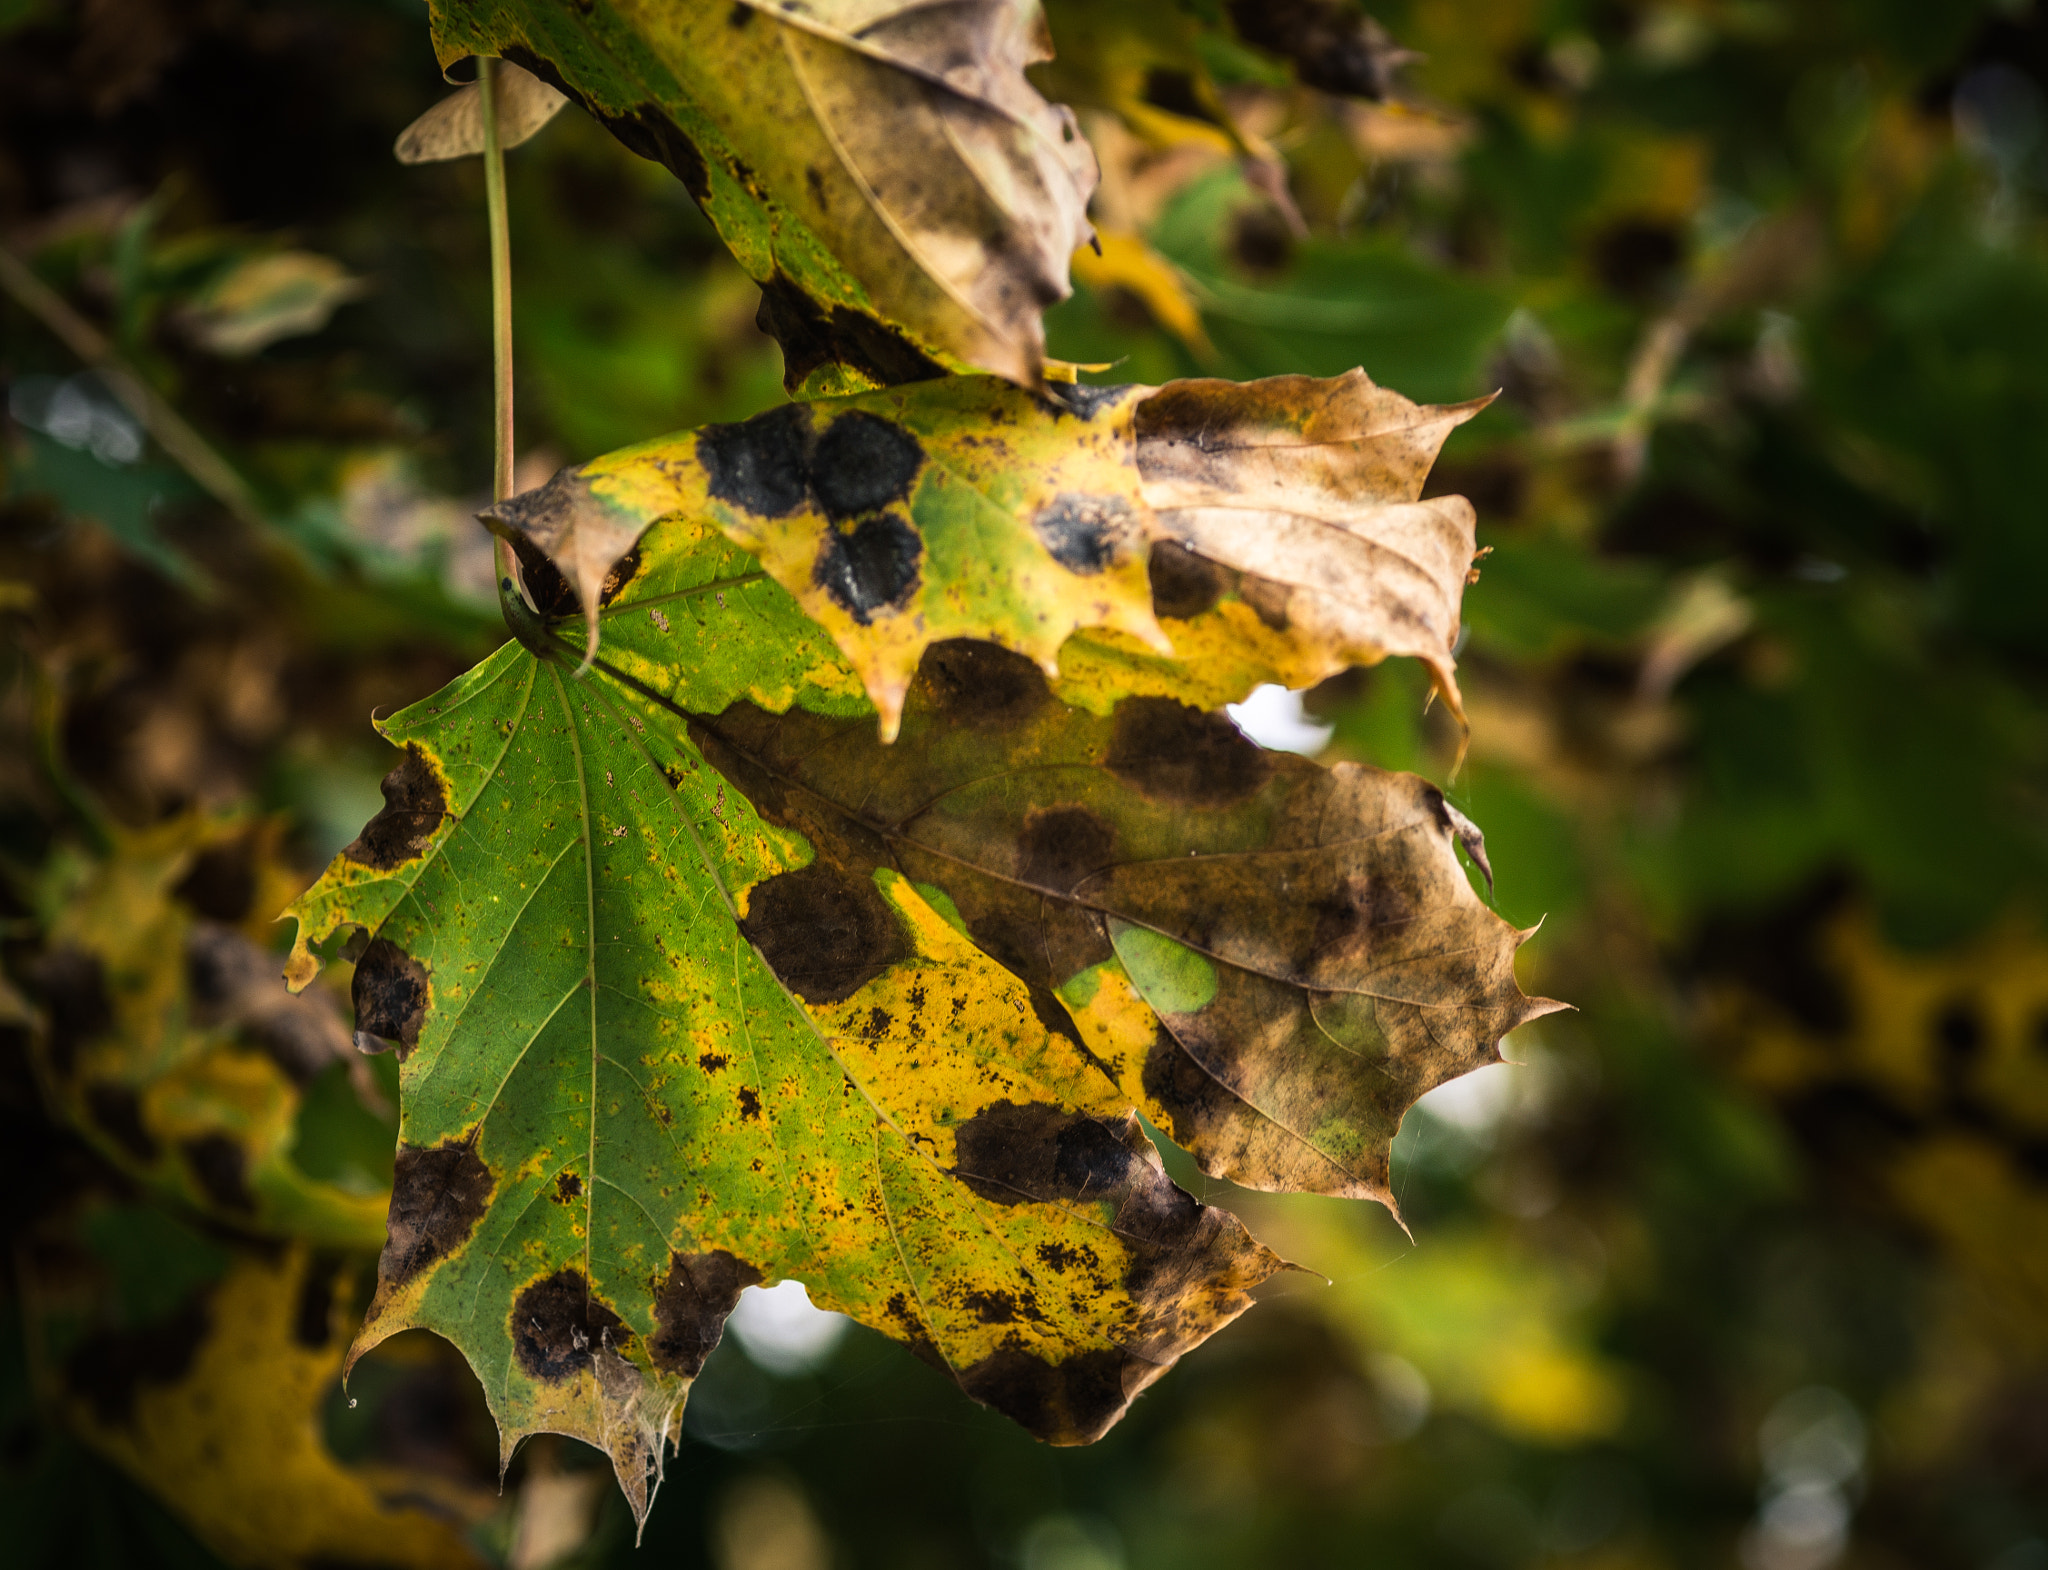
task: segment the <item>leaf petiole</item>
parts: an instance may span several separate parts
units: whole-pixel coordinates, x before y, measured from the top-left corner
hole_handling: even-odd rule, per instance
[[[492,299],[493,389],[493,503],[503,502],[512,495],[514,423],[510,252],[503,143],[500,137],[498,59],[480,56],[478,82],[482,128]],[[519,635],[513,602],[520,600],[513,555],[509,544],[501,538],[495,542],[500,605],[509,627]]]

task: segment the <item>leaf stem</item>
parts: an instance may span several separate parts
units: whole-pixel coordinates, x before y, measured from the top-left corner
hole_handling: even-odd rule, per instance
[[[500,135],[498,59],[479,56],[478,82],[484,146],[483,153],[489,240],[492,304],[493,380],[493,460],[492,497],[494,504],[509,499],[513,492],[514,398],[511,298],[511,264],[503,146]],[[512,619],[511,600],[517,597],[514,557],[509,543],[500,537],[495,543],[499,599],[509,624]]]

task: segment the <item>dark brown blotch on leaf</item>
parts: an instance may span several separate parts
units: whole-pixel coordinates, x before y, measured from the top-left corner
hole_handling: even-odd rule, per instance
[[[1050,689],[1040,668],[1024,656],[989,642],[952,638],[931,645],[920,660],[915,701],[952,721],[987,727],[1022,724],[1050,700]]]
[[[495,1181],[470,1141],[453,1140],[432,1148],[403,1144],[397,1154],[387,1224],[387,1241],[379,1260],[379,1281],[393,1287],[399,1286],[454,1252],[470,1235],[488,1207]]]
[[[584,1192],[584,1186],[579,1175],[572,1171],[563,1171],[557,1175],[555,1199],[557,1203],[568,1204],[581,1197]]]
[[[184,1141],[178,1148],[188,1170],[203,1193],[219,1208],[242,1214],[254,1214],[256,1202],[246,1182],[247,1154],[240,1145],[224,1134],[211,1134]]]
[[[1266,782],[1272,768],[1264,752],[1221,713],[1206,713],[1165,698],[1142,697],[1125,700],[1116,710],[1113,740],[1105,763],[1111,771],[1149,796],[1199,806],[1225,805],[1245,798]]]
[[[1426,894],[1412,868],[1396,864],[1374,868],[1370,876],[1348,876],[1318,897],[1302,900],[1300,909],[1314,917],[1310,947],[1301,964],[1361,954],[1372,939],[1373,929],[1411,921],[1424,910]]]
[[[1128,1185],[1134,1163],[1143,1159],[1130,1143],[1133,1133],[1141,1146],[1145,1139],[1132,1123],[1123,1129],[1049,1104],[996,1102],[956,1127],[956,1175],[981,1197],[999,1203],[1097,1200],[1113,1196]]]
[[[1027,989],[1034,1015],[1049,1033],[1063,1037],[1086,1057],[1100,1066],[1065,1007],[1051,989],[1035,982],[1026,982]],[[1105,1069],[1105,1073],[1112,1079],[1116,1078]]]
[[[1148,576],[1156,616],[1187,620],[1207,612],[1219,601],[1226,585],[1225,570],[1174,541],[1155,541],[1148,556]]]
[[[114,1017],[102,959],[86,950],[64,947],[48,951],[34,964],[33,981],[47,1009],[47,1044],[51,1066],[60,1078],[68,1078],[74,1070],[79,1049],[113,1029]]]
[[[838,363],[864,373],[884,386],[929,379],[946,374],[946,368],[932,359],[901,333],[874,317],[840,304],[825,310],[795,282],[779,272],[761,284],[761,301],[755,324],[780,344],[784,357],[784,386],[793,393],[821,364]]]
[[[318,1250],[308,1258],[293,1315],[293,1338],[297,1344],[310,1350],[317,1350],[327,1345],[334,1335],[334,1309],[337,1292],[343,1273],[349,1269],[350,1256],[335,1250]]]
[[[94,1123],[134,1158],[143,1163],[153,1163],[160,1153],[160,1146],[144,1125],[140,1097],[132,1087],[110,1082],[98,1082],[87,1086],[84,1093],[85,1103]]]
[[[525,68],[548,83],[599,120],[627,148],[643,158],[667,166],[700,205],[709,199],[710,189],[707,166],[699,149],[676,125],[671,115],[655,102],[644,103],[629,113],[607,112],[570,87],[557,70],[521,44],[507,44],[502,57]],[[588,5],[579,5],[579,11],[588,11]]]
[[[1378,21],[1348,0],[1230,0],[1227,10],[1240,36],[1248,43],[1291,60],[1303,84],[1335,94],[1382,100],[1393,90],[1398,69],[1418,56],[1394,43]]]
[[[515,1355],[522,1369],[532,1378],[547,1383],[560,1383],[593,1366],[598,1351],[619,1351],[630,1335],[622,1319],[605,1303],[593,1295],[588,1281],[579,1270],[566,1269],[528,1285],[513,1301],[510,1324]]]
[[[201,917],[224,923],[239,922],[248,916],[255,897],[257,876],[255,845],[250,834],[242,834],[199,851],[186,874],[170,893]]]
[[[923,542],[905,516],[893,511],[864,518],[850,533],[832,527],[823,532],[813,571],[813,580],[860,625],[868,625],[878,612],[902,606],[918,583]]]
[[[423,854],[447,815],[446,789],[423,750],[415,743],[408,745],[405,757],[381,782],[385,805],[342,853],[348,859],[377,870],[391,870]]]
[[[1264,626],[1276,632],[1286,632],[1291,625],[1290,604],[1294,591],[1288,586],[1252,576],[1240,576],[1237,586],[1240,598],[1249,606]]]
[[[1016,1322],[1020,1316],[1018,1301],[1012,1293],[1003,1290],[969,1291],[961,1298],[961,1306],[973,1314],[982,1324],[1006,1324]]]
[[[1090,875],[1114,862],[1116,837],[1113,827],[1092,810],[1079,806],[1057,806],[1028,811],[1018,843],[1018,876],[1025,884],[1065,896]]]
[[[1121,497],[1062,493],[1032,518],[1033,530],[1054,559],[1070,570],[1085,575],[1098,572],[1124,559],[1138,526],[1129,504]]]
[[[764,1279],[759,1270],[724,1249],[692,1254],[673,1254],[667,1280],[656,1289],[654,1307],[657,1330],[647,1345],[656,1368],[686,1377],[695,1377],[721,1338],[723,1325],[735,1306],[743,1289]]]
[[[956,1376],[961,1389],[972,1398],[1018,1423],[1035,1437],[1052,1444],[1075,1445],[1093,1442],[1111,1427],[1129,1403],[1124,1372],[1132,1360],[1127,1353],[1108,1349],[1084,1352],[1052,1365],[1020,1349],[1002,1349],[961,1370]]]
[[[885,970],[911,955],[910,945],[895,914],[870,880],[850,874],[832,863],[820,861],[794,872],[781,874],[754,888],[749,898],[749,914],[739,927],[784,985],[809,1004],[841,1003]]]
[[[172,1386],[187,1376],[212,1326],[207,1298],[203,1292],[187,1299],[166,1317],[130,1330],[92,1334],[77,1344],[65,1362],[65,1384],[90,1406],[95,1416],[103,1425],[124,1425],[132,1419],[137,1398],[143,1386]]]
[[[640,548],[637,544],[617,559],[607,571],[599,592],[600,605],[607,606],[632,582],[642,566],[642,558]]]
[[[1101,385],[1072,382],[1068,383],[1048,382],[1044,390],[1045,401],[1056,410],[1078,416],[1083,419],[1091,419],[1105,407],[1118,403],[1131,389],[1131,384]]]
[[[1244,1102],[1192,1056],[1165,1025],[1160,1022],[1141,1069],[1142,1089],[1172,1120],[1166,1132],[1185,1149],[1202,1144],[1207,1134],[1229,1128],[1233,1120],[1243,1115]]]
[[[395,1048],[402,1062],[416,1044],[430,998],[428,975],[418,961],[384,938],[377,938],[370,943],[355,967],[351,990],[356,1015],[357,1047],[373,1053]]]

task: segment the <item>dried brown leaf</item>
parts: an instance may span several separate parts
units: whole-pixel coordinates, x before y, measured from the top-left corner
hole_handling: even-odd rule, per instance
[[[401,163],[416,164],[480,155],[484,151],[481,88],[474,82],[449,95],[409,125],[397,140],[393,152]],[[541,131],[569,101],[564,94],[515,64],[503,61],[498,67],[499,144],[506,150],[520,145]]]

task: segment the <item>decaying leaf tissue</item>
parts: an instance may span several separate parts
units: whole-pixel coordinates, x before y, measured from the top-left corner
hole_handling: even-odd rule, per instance
[[[323,1570],[1222,1570],[1367,1561],[1417,1570],[2048,1570],[2048,529],[2048,0],[1519,3],[1478,0],[0,0],[0,1514],[8,1569]]]
[[[1419,493],[1443,436],[1476,407],[1421,408],[1354,372],[1342,379],[1034,389],[958,375],[804,403],[605,457],[492,509],[524,579],[518,641],[380,729],[405,751],[381,814],[296,906],[295,982],[353,932],[358,1029],[402,1056],[403,1134],[378,1287],[353,1355],[421,1325],[454,1340],[483,1380],[507,1450],[531,1432],[568,1433],[603,1448],[643,1517],[680,1404],[744,1286],[781,1280],[915,1349],[974,1397],[1056,1444],[1092,1441],[1185,1352],[1237,1316],[1283,1260],[1167,1179],[1141,1118],[1234,1183],[1391,1202],[1388,1149],[1404,1110],[1437,1084],[1498,1059],[1502,1035],[1559,1005],[1523,995],[1513,975],[1521,933],[1486,907],[1458,859],[1475,831],[1422,779],[1261,751],[1217,708],[1266,681],[1308,682],[1395,653],[1420,658],[1455,711],[1452,648],[1475,551],[1470,505]]]

